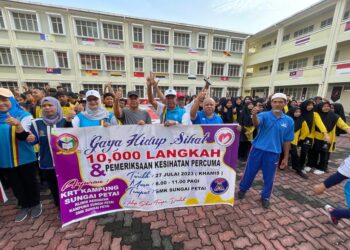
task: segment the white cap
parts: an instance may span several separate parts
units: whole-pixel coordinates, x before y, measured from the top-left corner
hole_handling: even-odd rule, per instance
[[[175,96],[175,98],[177,94],[175,90],[173,89],[167,89],[165,92],[165,97],[170,96]]]
[[[0,88],[0,95],[8,98],[9,97],[13,97],[13,93],[8,89],[4,88]]]
[[[287,100],[287,96],[285,94],[281,93],[276,93],[271,97],[271,101],[277,98],[281,98],[285,100],[286,102]]]
[[[93,96],[99,99],[101,99],[100,93],[98,91],[94,90],[88,90],[86,93],[86,98],[90,97],[88,96]]]

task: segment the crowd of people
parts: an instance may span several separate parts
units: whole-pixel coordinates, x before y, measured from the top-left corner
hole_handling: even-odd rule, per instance
[[[238,157],[241,162],[247,162],[245,172],[239,187],[238,198],[243,199],[259,170],[263,172],[264,186],[261,194],[262,206],[268,208],[276,168],[284,169],[289,164],[301,178],[306,179],[311,170],[318,175],[328,172],[329,155],[336,150],[336,136],[342,133],[350,134],[350,128],[346,123],[343,107],[338,103],[332,103],[325,98],[317,97],[301,101],[282,93],[277,93],[267,98],[250,97],[252,96],[222,98],[210,97],[208,81],[199,95],[189,96],[169,88],[163,94],[153,73],[146,79],[148,101],[158,115],[161,124],[167,127],[178,125],[205,124],[228,124],[237,123],[240,134],[240,139]],[[0,132],[2,137],[0,143],[0,178],[4,186],[11,188],[20,208],[15,219],[16,223],[22,221],[27,217],[38,218],[42,212],[42,206],[40,202],[40,183],[47,183],[56,205],[59,210],[59,195],[54,163],[51,156],[50,139],[51,129],[55,127],[64,128],[75,127],[135,125],[151,124],[152,120],[148,112],[140,107],[140,97],[137,91],[129,91],[125,100],[121,89],[114,90],[110,84],[106,84],[103,94],[95,90],[82,91],[78,93],[68,92],[62,87],[52,88],[24,88],[24,92],[14,89],[0,88]]]

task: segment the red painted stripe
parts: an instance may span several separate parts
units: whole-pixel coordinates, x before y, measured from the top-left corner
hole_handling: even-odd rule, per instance
[[[350,63],[346,64],[337,65],[336,68],[337,69],[341,69],[350,68]]]

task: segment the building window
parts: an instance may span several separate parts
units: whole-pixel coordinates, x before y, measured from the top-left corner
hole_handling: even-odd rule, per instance
[[[14,89],[18,87],[18,86],[17,82],[1,81],[0,83],[0,87],[10,89]]]
[[[189,62],[187,61],[174,60],[174,74],[188,74],[189,70]]]
[[[243,46],[243,41],[241,40],[231,39],[231,46],[230,50],[233,52],[242,52]]]
[[[169,43],[169,31],[165,30],[160,30],[152,29],[152,43],[155,44],[163,44],[168,45]]]
[[[103,23],[102,25],[103,27],[103,35],[104,39],[115,40],[123,40],[123,29],[122,25],[112,24]]]
[[[106,66],[107,70],[114,71],[125,71],[125,60],[124,56],[105,56],[106,62]]]
[[[137,57],[135,57],[134,60],[134,71],[137,72],[142,72],[144,71],[143,66],[143,58]]]
[[[44,51],[38,50],[20,49],[20,52],[22,60],[23,66],[34,67],[45,67],[45,62],[43,52]]]
[[[284,67],[285,63],[283,62],[282,62],[278,64],[278,71],[284,71]]]
[[[101,68],[101,64],[100,55],[92,54],[80,54],[80,57],[81,69],[86,70],[100,70]]]
[[[143,98],[144,96],[144,86],[142,85],[136,85],[135,88],[135,90],[139,96],[139,97]]]
[[[60,83],[60,87],[61,85],[63,87],[65,91],[70,92],[72,92],[72,88],[70,83]]]
[[[325,64],[324,63],[325,54],[322,54],[314,56],[313,65],[314,66],[321,65]]]
[[[169,71],[169,60],[167,59],[152,59],[152,71],[155,73],[168,73]]]
[[[204,75],[204,74],[205,70],[204,72],[205,66],[205,62],[197,62],[197,75]]]
[[[30,89],[35,88],[43,88],[49,83],[45,82],[26,82],[26,86]]]
[[[198,37],[198,42],[197,47],[200,49],[205,49],[206,47],[206,40],[207,36],[202,34],[199,34]]]
[[[213,40],[213,50],[217,50],[222,51],[226,50],[226,48],[227,38],[218,37],[214,37]]]
[[[339,57],[340,53],[339,50],[337,50],[334,57],[334,62],[338,62],[339,61]]]
[[[311,33],[314,29],[314,25],[311,25],[309,26],[294,32],[294,38],[296,38],[306,34]]]
[[[224,89],[220,88],[211,87],[210,90],[210,96],[215,98],[219,98],[222,97],[222,92],[223,92],[222,90]]]
[[[290,38],[290,34],[286,34],[288,35],[284,35],[282,39],[282,42],[288,41]]]
[[[0,48],[0,65],[13,65],[13,62],[11,54],[11,50],[8,48]]]
[[[236,65],[230,64],[228,70],[228,76],[231,77],[239,77],[240,73],[240,65]]]
[[[237,97],[238,93],[238,88],[228,87],[227,89],[226,96],[229,97]]]
[[[196,93],[194,94],[198,95],[203,89],[203,87],[196,87]]]
[[[290,70],[302,68],[306,67],[307,65],[308,58],[304,58],[300,59],[294,60],[289,61],[289,64],[288,69]]]
[[[165,93],[166,90],[169,89],[169,86],[159,86],[160,89],[162,93]]]
[[[76,28],[77,36],[84,37],[98,38],[98,31],[97,22],[95,21],[91,21],[75,19]]]
[[[269,67],[267,66],[261,66],[263,67],[259,67],[259,71],[264,71],[268,70]]]
[[[320,27],[321,29],[327,27],[327,26],[331,26],[332,24],[332,22],[333,18],[332,17],[325,20],[322,21]]]
[[[0,10],[0,29],[5,29],[5,26],[3,14],[1,8]]]
[[[176,86],[174,86],[174,90],[179,93],[179,92],[183,93],[187,95],[188,93],[188,87]]]
[[[27,31],[31,31],[38,32],[39,30],[38,22],[36,14],[12,12],[12,15],[13,17],[16,30]]]
[[[266,48],[271,46],[272,44],[270,40],[269,42],[265,42],[267,43],[262,44],[262,48]]]
[[[95,90],[99,92],[101,95],[103,92],[103,85],[101,84],[83,84],[83,90],[87,91],[90,90]]]
[[[138,42],[143,43],[143,27],[137,26],[133,26],[133,42]]]
[[[345,20],[349,18],[349,14],[350,12],[349,11],[345,11],[344,15],[343,16],[343,20]]]
[[[51,32],[54,34],[60,34],[60,35],[64,34],[64,28],[62,18],[61,16],[51,15],[50,14],[49,18],[51,25]]]
[[[56,55],[59,69],[60,68],[69,68],[69,62],[67,52],[63,51],[56,51]]]
[[[223,76],[224,74],[224,70],[225,64],[221,63],[212,63],[211,74],[213,76]]]
[[[187,33],[174,32],[174,46],[185,47],[189,47],[190,43],[190,35],[191,34]]]

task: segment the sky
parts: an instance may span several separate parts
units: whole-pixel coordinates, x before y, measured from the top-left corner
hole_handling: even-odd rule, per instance
[[[266,28],[320,1],[318,0],[92,0],[61,0],[57,1],[47,0],[31,0],[31,2],[47,3],[57,5],[109,12],[136,17],[192,24],[248,33],[253,34]]]

